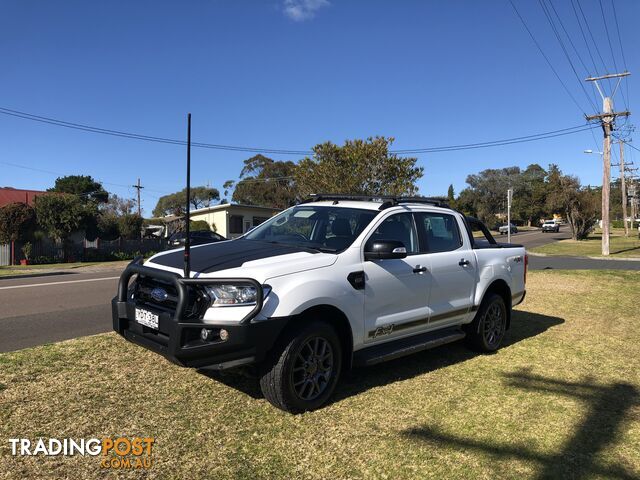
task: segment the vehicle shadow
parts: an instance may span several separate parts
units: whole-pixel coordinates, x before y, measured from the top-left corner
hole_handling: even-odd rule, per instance
[[[505,384],[527,391],[533,391],[580,400],[586,411],[582,421],[573,430],[558,452],[548,453],[540,452],[523,443],[489,442],[447,433],[434,426],[426,426],[410,429],[403,433],[407,436],[436,446],[458,449],[467,453],[471,451],[488,454],[496,458],[518,460],[537,464],[538,468],[537,474],[533,478],[541,480],[561,478],[579,478],[596,477],[613,478],[625,480],[638,479],[640,472],[629,471],[624,465],[603,465],[597,462],[597,456],[604,448],[616,444],[619,440],[622,425],[629,415],[629,410],[640,404],[640,396],[637,388],[627,383],[597,384],[587,379],[581,382],[570,382],[531,374],[526,370],[505,375]],[[495,432],[497,438],[501,438],[500,432]]]
[[[457,342],[371,367],[357,368],[343,374],[332,398],[331,403],[359,394],[373,388],[409,379],[422,374],[469,360],[479,354],[470,350],[461,342]],[[511,326],[506,335],[502,349],[540,334],[552,327],[564,323],[564,319],[529,312],[516,310],[513,314]],[[252,370],[224,372],[200,369],[199,373],[255,398],[262,398],[257,378]]]
[[[480,354],[467,348],[463,342],[457,342],[430,350],[428,350],[371,367],[354,369],[343,376],[333,396],[333,402],[361,393],[369,389],[409,379],[419,375],[464,362]],[[523,311],[513,311],[511,326],[506,335],[502,348],[506,348],[528,338],[536,336],[544,332],[550,328],[565,323],[562,318],[544,315]]]

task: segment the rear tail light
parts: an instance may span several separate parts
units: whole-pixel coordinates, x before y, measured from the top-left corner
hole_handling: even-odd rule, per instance
[[[524,269],[524,284],[526,285],[527,274],[528,266],[528,256],[529,255],[525,254]]]

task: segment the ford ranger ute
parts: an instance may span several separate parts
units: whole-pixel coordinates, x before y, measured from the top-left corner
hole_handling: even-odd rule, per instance
[[[239,238],[193,247],[190,252],[190,275],[182,275],[183,249],[158,253],[143,264],[137,258],[124,270],[112,305],[114,330],[130,341],[157,352],[173,362],[186,367],[225,369],[249,365],[257,373],[264,397],[278,408],[294,413],[316,409],[328,401],[343,371],[354,366],[368,366],[462,339],[472,348],[483,353],[498,349],[510,324],[512,306],[524,301],[527,259],[523,246],[498,244],[483,224],[435,201],[423,198],[373,198],[339,195],[315,195],[309,200],[283,211]]]

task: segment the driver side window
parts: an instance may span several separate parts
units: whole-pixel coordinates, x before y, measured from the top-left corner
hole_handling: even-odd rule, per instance
[[[376,229],[367,242],[367,246],[377,240],[393,240],[402,242],[406,248],[408,254],[419,253],[418,240],[412,213],[399,213],[386,218]]]

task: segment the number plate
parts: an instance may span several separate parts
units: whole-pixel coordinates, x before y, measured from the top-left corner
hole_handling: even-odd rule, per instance
[[[154,329],[158,329],[159,316],[147,310],[139,308],[135,308],[135,320],[139,323],[150,328]]]

